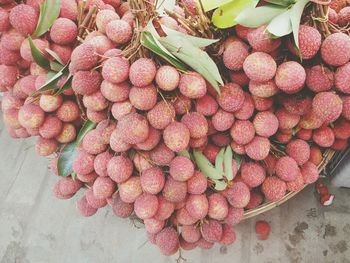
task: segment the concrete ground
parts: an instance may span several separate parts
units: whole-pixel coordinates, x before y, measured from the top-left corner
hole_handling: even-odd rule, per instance
[[[35,140],[13,140],[9,136],[0,121],[0,263],[73,263],[136,262],[176,262],[177,256],[169,258],[162,256],[156,247],[147,242],[145,231],[134,226],[130,220],[117,218],[109,209],[101,209],[94,217],[84,218],[76,212],[75,203],[77,196],[70,200],[56,200],[52,194],[52,188],[57,178],[49,173],[47,160],[36,155],[34,148]],[[326,208],[320,206],[314,192],[314,187],[310,186],[297,196],[284,205],[257,217],[243,222],[236,227],[237,241],[231,246],[227,247],[217,245],[210,250],[197,250],[190,252],[185,252],[181,255],[189,262],[221,262],[259,263],[278,262],[337,263],[350,262],[350,189],[331,189],[336,196],[334,205]],[[254,231],[255,220],[262,219],[270,222],[273,231],[267,241],[258,241]]]

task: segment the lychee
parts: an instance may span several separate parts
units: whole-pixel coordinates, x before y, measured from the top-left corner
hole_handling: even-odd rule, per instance
[[[144,111],[150,110],[154,107],[157,102],[157,91],[154,85],[149,85],[141,88],[139,87],[135,87],[135,86],[130,89],[129,98],[129,99],[131,103],[136,109]]]
[[[310,184],[316,182],[319,177],[319,173],[315,164],[311,162],[306,162],[301,168],[301,173],[305,183],[308,184]]]
[[[9,16],[9,20],[11,24],[17,31],[26,36],[32,34],[36,28],[38,19],[38,15],[34,8],[28,5],[23,4],[19,4],[11,9]]]
[[[181,94],[176,97],[176,98],[172,103],[173,106],[177,115],[182,115],[190,111],[192,106],[192,100],[189,98]]]
[[[256,162],[244,162],[241,167],[241,177],[243,182],[248,186],[253,188],[258,186],[262,184],[265,179],[266,175],[266,173],[265,168],[258,163]]]
[[[317,143],[319,146],[324,147],[329,147],[334,143],[335,137],[334,133],[331,128],[324,126],[314,131],[313,136],[313,141]]]
[[[137,216],[142,219],[148,219],[153,217],[156,213],[158,209],[158,199],[156,195],[151,194],[147,193],[144,193],[138,197],[135,201],[134,205],[134,209]]]
[[[218,104],[214,98],[209,95],[206,95],[196,100],[196,110],[197,112],[202,114],[205,116],[211,116],[215,114],[217,112],[218,108]]]
[[[253,115],[255,108],[254,101],[250,94],[246,92],[244,92],[244,101],[242,106],[239,110],[234,112],[235,117],[240,120],[246,120],[250,119]]]
[[[296,93],[302,89],[304,85],[306,78],[306,73],[304,68],[298,63],[294,61],[287,61],[278,66],[275,79],[276,84],[279,89],[288,94],[292,94]]]
[[[179,84],[180,78],[180,76],[178,72],[174,67],[166,65],[160,67],[157,71],[155,78],[155,80],[160,89],[167,91],[171,91],[177,88]]]
[[[169,218],[173,213],[175,208],[175,204],[166,200],[163,196],[160,195],[158,198],[158,208],[157,212],[154,216],[155,219],[161,220],[165,220]]]
[[[306,141],[298,139],[297,139],[290,141],[287,145],[286,150],[287,154],[291,157],[296,161],[298,165],[302,165],[308,161],[310,157],[310,147],[308,143]]]
[[[255,225],[255,229],[257,236],[258,239],[260,240],[264,240],[268,239],[268,237],[270,233],[271,229],[269,223],[263,220],[258,220]]]
[[[56,112],[57,117],[64,122],[71,122],[79,118],[80,114],[80,111],[78,106],[75,102],[70,100],[67,100],[62,103],[62,104],[58,109]]]
[[[333,87],[334,83],[334,73],[328,68],[321,65],[316,65],[306,70],[306,84],[308,88],[312,91],[317,93],[330,90]]]
[[[156,129],[165,129],[171,122],[175,117],[175,109],[169,102],[161,101],[155,105],[153,109],[150,110],[147,114],[147,118],[151,126],[155,128]]]
[[[275,167],[275,171],[277,176],[281,179],[285,181],[292,181],[296,179],[300,171],[298,165],[298,163],[292,158],[288,156],[284,156],[279,159],[278,160]]]
[[[339,66],[343,65],[349,61],[350,59],[350,37],[347,35],[343,33],[334,33],[330,35],[326,37],[326,38],[323,42],[321,48],[321,55],[323,60],[328,64],[332,66]]]
[[[185,241],[190,242],[188,243],[193,243],[198,241],[201,237],[200,229],[194,225],[186,225],[181,228],[181,235]]]
[[[276,176],[271,176],[266,178],[262,185],[262,191],[268,201],[277,201],[283,198],[286,193],[287,187],[285,182],[280,179]]]
[[[121,200],[124,202],[128,203],[132,203],[143,193],[140,180],[140,177],[136,176],[132,176],[126,181],[118,185],[119,192]]]
[[[98,29],[101,33],[105,33],[106,31],[106,27],[109,22],[120,19],[119,15],[115,12],[111,10],[105,9],[107,10],[101,10],[97,13],[96,18],[96,25]]]
[[[349,85],[350,77],[350,63],[346,63],[346,64],[342,66],[337,68],[337,70],[335,74],[335,86],[338,91],[348,94],[350,94],[350,83]]]
[[[175,157],[175,153],[170,149],[163,143],[160,144],[150,152],[150,157],[153,162],[161,166],[168,165],[170,164],[171,160]]]
[[[237,143],[241,145],[244,145],[248,143],[253,139],[255,135],[255,131],[254,126],[250,121],[246,120],[237,120],[235,122],[230,130],[230,134],[233,140]]]
[[[45,116],[44,112],[39,106],[32,104],[25,104],[19,109],[18,116],[19,123],[24,127],[27,128],[37,128],[41,126],[43,124]]]
[[[173,178],[174,179],[178,181],[186,181],[192,177],[194,173],[194,166],[192,162],[189,158],[182,156],[176,156],[170,163],[170,168],[169,172],[170,174]]]
[[[47,156],[53,153],[57,150],[58,146],[58,144],[56,140],[52,139],[46,139],[42,137],[39,137],[38,141],[36,143],[35,148],[37,153],[41,156]]]
[[[166,227],[168,228],[164,228],[161,232],[156,235],[156,244],[164,255],[168,256],[172,255],[176,253],[179,247],[179,238],[177,233],[175,229],[171,227]]]
[[[47,139],[51,139],[57,136],[61,133],[62,129],[62,121],[58,118],[55,116],[47,116],[42,124],[39,128],[39,132],[42,137]]]
[[[185,150],[188,146],[190,138],[190,132],[188,128],[182,123],[178,122],[173,122],[167,126],[164,131],[163,134],[164,143],[173,151],[175,152],[179,152]]]
[[[192,112],[187,114],[186,114],[182,117],[181,122],[182,123],[187,127],[190,133],[191,138],[201,138],[207,135],[208,131],[208,123],[205,117],[201,114],[197,112]]]
[[[251,54],[245,59],[243,66],[244,71],[249,78],[253,81],[260,82],[265,82],[270,80],[275,76],[276,72],[277,66],[275,61],[269,54],[261,52],[255,52]]]
[[[98,209],[99,208],[105,207],[107,204],[107,200],[104,198],[98,198],[94,195],[92,187],[85,192],[85,196],[88,204],[94,208]]]
[[[112,20],[106,25],[105,29],[107,37],[117,44],[119,45],[121,44],[125,44],[130,41],[132,37],[133,31],[131,27],[126,21],[120,20]]]
[[[279,129],[285,130],[289,130],[293,128],[299,123],[300,117],[299,115],[288,112],[285,108],[281,108],[275,112],[275,116],[277,117],[279,125]]]
[[[124,58],[120,57],[113,57],[108,59],[103,63],[102,70],[102,75],[105,80],[112,83],[119,83],[123,82],[128,79],[129,75],[129,70],[130,66],[128,61]]]
[[[268,111],[265,111],[257,113],[253,121],[254,127],[257,134],[264,137],[269,137],[276,133],[278,129],[279,123],[277,117],[272,113]]]
[[[219,109],[212,117],[212,123],[214,127],[217,131],[225,131],[231,128],[233,123],[234,123],[234,116],[232,113]]]
[[[183,74],[182,73],[179,84],[179,89],[182,94],[187,97],[193,99],[197,99],[202,97],[206,94],[207,90],[207,87],[205,79],[199,74],[196,72],[187,72]]]
[[[244,100],[245,98],[244,93],[240,86],[234,83],[228,83],[222,88],[221,89],[221,93],[222,94],[218,95],[217,100],[222,109],[228,112],[234,112],[238,110],[243,106]]]
[[[122,140],[127,143],[132,144],[136,144],[144,141],[147,139],[149,132],[149,126],[147,121],[145,117],[137,113],[131,113],[129,114],[124,116],[119,120],[117,128],[120,132]]]
[[[89,70],[93,68],[97,65],[98,59],[97,52],[95,46],[91,44],[87,43],[83,43],[74,49],[71,55],[71,65],[73,65],[75,71],[84,70]]]
[[[75,0],[61,0],[60,17],[67,18],[74,21],[77,19],[78,13],[78,6]]]
[[[295,192],[298,191],[302,189],[304,185],[304,180],[302,175],[301,172],[300,172],[296,178],[296,179],[292,181],[286,182],[288,192],[289,191]]]
[[[230,204],[231,205],[236,208],[244,208],[248,203],[250,199],[250,191],[248,187],[245,183],[241,182],[237,182],[230,188],[225,192],[225,195],[227,199]]]
[[[312,104],[312,109],[315,114],[323,121],[326,123],[330,123],[333,122],[338,119],[342,112],[342,103],[343,105],[341,98],[336,94],[332,92],[319,92],[314,98]]]
[[[209,242],[217,242],[221,240],[223,232],[222,226],[220,222],[216,220],[209,220],[208,222],[203,224],[201,230],[202,235],[205,240]]]
[[[187,186],[186,182],[182,182],[174,180],[172,177],[168,177],[166,181],[162,192],[165,199],[171,202],[180,202],[184,200],[185,200],[187,192]]]
[[[243,68],[243,64],[246,58],[249,54],[248,46],[244,43],[241,41],[234,41],[228,45],[223,54],[223,62],[224,64],[228,69],[237,71],[242,69]]]
[[[272,80],[265,82],[260,82],[250,81],[249,84],[249,90],[252,95],[263,98],[268,98],[274,96],[278,91],[278,89],[274,81]]]
[[[117,102],[112,105],[111,112],[114,118],[119,121],[120,119],[129,114],[132,113],[136,112],[136,110],[132,105],[129,100],[126,100],[122,102]]]
[[[57,44],[64,45],[71,44],[76,38],[78,33],[78,29],[76,24],[71,20],[67,18],[58,18],[54,23],[51,28],[50,32],[50,36],[51,40]]]
[[[77,202],[77,208],[82,216],[88,217],[94,215],[97,211],[97,209],[92,207],[93,206],[89,205],[85,196],[82,196]]]
[[[222,195],[218,193],[215,193],[208,196],[208,201],[209,205],[208,214],[210,218],[218,220],[223,220],[228,214],[228,204],[225,197]]]
[[[253,48],[256,51],[264,52],[269,53],[277,49],[281,44],[281,40],[277,38],[278,39],[275,39],[269,38],[268,33],[265,27],[266,26],[262,26],[258,28],[250,31],[247,35],[247,39],[249,43]]]
[[[91,155],[82,150],[81,149],[78,153],[78,154],[74,160],[72,166],[74,172],[78,174],[82,174],[83,175],[88,174],[94,171],[94,162],[95,156],[93,155]]]
[[[254,160],[263,160],[267,157],[270,150],[270,142],[267,138],[258,136],[255,136],[254,139],[245,146],[245,150],[247,155]]]

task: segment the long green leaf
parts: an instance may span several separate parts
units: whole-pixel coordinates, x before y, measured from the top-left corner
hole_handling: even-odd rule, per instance
[[[233,155],[232,150],[229,144],[226,148],[224,156],[224,172],[225,176],[229,181],[233,179],[233,172],[232,165]]]
[[[193,153],[194,159],[199,169],[203,172],[206,177],[213,179],[221,179],[223,178],[223,174],[218,172],[206,157],[200,152],[196,150],[194,150]]]
[[[248,27],[252,27],[254,28],[262,26],[267,24],[274,18],[285,11],[287,7],[283,7],[275,5],[265,5],[267,6],[263,6],[255,8],[250,8],[246,9],[238,15],[235,20],[241,25]]]
[[[34,37],[39,37],[47,32],[54,22],[58,17],[60,12],[61,0],[45,0],[45,1],[40,7],[40,13],[37,26],[36,29],[32,35]]]
[[[195,70],[199,73],[213,86],[216,91],[220,94],[220,89],[218,83],[223,85],[223,81],[221,77],[220,73],[216,65],[206,52],[202,50],[197,47],[193,46],[191,42],[178,36],[169,36],[158,39],[172,54]]]
[[[282,6],[287,7],[295,3],[297,1],[293,0],[265,0],[265,2]]]
[[[50,60],[46,57],[43,54],[35,45],[31,37],[29,35],[28,39],[31,51],[32,56],[35,62],[41,67],[45,69],[50,70]]]
[[[237,24],[236,18],[241,12],[247,8],[254,8],[260,0],[235,0],[221,6],[217,9],[214,12],[212,16],[212,21],[215,26],[219,28],[228,28],[233,26]]]
[[[217,154],[215,162],[215,167],[217,171],[221,174],[225,173],[224,172],[224,158],[225,148],[222,148],[218,154]]]
[[[290,10],[290,15],[292,27],[293,34],[295,43],[297,47],[298,49],[299,47],[299,29],[301,17],[303,13],[303,11],[306,5],[309,1],[310,0],[298,0],[298,2],[296,2]]]
[[[66,80],[61,88],[60,87],[56,94],[57,95],[61,94],[66,90],[70,88],[71,88],[72,78],[73,76],[70,72],[69,75],[68,75]]]
[[[286,10],[286,11],[277,16],[273,19],[272,20],[267,27],[267,30],[272,34],[277,37],[281,37],[289,34],[292,32],[292,28],[290,16],[290,10]]]
[[[181,32],[174,30],[162,25],[162,30],[167,34],[165,35],[177,36],[181,37],[187,40],[193,44],[195,46],[199,48],[203,48],[213,44],[219,41],[219,39],[211,39],[201,38],[185,34]]]
[[[77,157],[78,153],[77,147],[78,147],[82,140],[88,132],[94,128],[95,128],[96,124],[90,121],[86,121],[80,131],[77,137],[76,141],[75,141],[64,146],[62,150],[59,154],[58,162],[57,167],[58,165],[58,174],[61,176],[68,176],[72,174],[73,173],[73,169],[72,167],[74,159]]]
[[[207,12],[221,6],[226,4],[232,1],[233,0],[214,0],[216,1],[210,0],[201,0],[202,5],[205,12]]]
[[[55,61],[50,61],[50,69],[55,72],[59,72],[64,66],[63,66],[59,63]]]
[[[145,32],[142,34],[141,43],[142,45],[156,54],[161,57],[174,66],[178,69],[183,72],[187,71],[187,67],[180,61],[177,59],[170,56],[165,52],[163,50],[156,42],[154,37],[153,36],[150,32]]]

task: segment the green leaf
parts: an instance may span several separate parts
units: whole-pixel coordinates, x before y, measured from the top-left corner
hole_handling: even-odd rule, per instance
[[[222,6],[221,6],[216,10],[214,12],[212,16],[212,21],[215,26],[219,28],[228,28],[233,26],[237,24],[237,20],[236,19],[239,14],[244,10],[247,8],[254,8],[260,0],[236,0],[228,3]]]
[[[206,157],[200,152],[196,150],[194,150],[193,153],[194,159],[199,169],[203,172],[206,177],[213,179],[221,179],[223,178],[223,174],[218,172]]]
[[[56,53],[50,49],[49,48],[45,48],[46,51],[59,63],[63,66],[65,65],[57,54],[58,53]]]
[[[29,35],[28,39],[31,50],[31,53],[34,60],[39,66],[45,69],[50,70],[50,62],[48,58],[44,56],[42,52],[36,47],[31,37]]]
[[[80,131],[77,137],[76,141],[75,141],[64,146],[62,150],[59,154],[58,162],[57,167],[58,165],[58,174],[61,176],[68,176],[72,174],[73,173],[73,169],[72,167],[74,159],[76,158],[78,154],[78,150],[77,148],[87,133],[94,128],[95,128],[96,124],[90,121],[86,121]]]
[[[237,168],[239,171],[241,164],[242,160],[242,156],[235,153],[233,155],[234,160],[237,162]]]
[[[142,45],[156,54],[164,59],[178,69],[183,72],[187,72],[187,67],[180,61],[176,58],[166,52],[157,44],[156,40],[153,35],[149,32],[145,32],[142,34],[141,43]]]
[[[40,87],[37,91],[36,91],[30,96],[36,96],[41,93],[49,90],[53,90],[58,89],[58,88],[57,84],[60,78],[64,75],[64,71],[68,68],[68,65],[65,65],[58,73],[51,71],[48,74],[48,79],[44,85]]]
[[[225,173],[224,172],[224,158],[225,148],[222,148],[218,154],[217,154],[215,162],[215,167],[217,171],[221,174]]]
[[[219,39],[211,39],[201,38],[189,35],[183,33],[169,28],[163,25],[162,24],[162,29],[166,34],[167,35],[178,36],[184,38],[190,42],[195,46],[199,48],[207,47],[208,46],[219,41]]]
[[[272,4],[273,4],[282,6],[287,7],[295,3],[295,1],[293,0],[266,0],[264,1]]]
[[[296,2],[290,10],[290,16],[291,20],[292,28],[294,39],[295,45],[296,43],[297,48],[299,48],[299,40],[298,35],[299,37],[299,29],[301,17],[303,13],[303,11],[306,5],[309,1],[310,0],[300,0]]]
[[[215,183],[214,189],[218,191],[222,191],[226,189],[227,185],[228,184],[224,181],[218,180],[213,180]]]
[[[267,27],[267,30],[272,34],[277,37],[281,37],[289,34],[292,32],[292,28],[290,16],[290,10],[286,10],[286,11],[282,13],[274,18],[272,20]]]
[[[177,153],[178,156],[183,156],[188,158],[191,159],[190,153],[186,150],[182,151]]]
[[[210,0],[201,0],[202,5],[205,12],[207,12],[214,9],[218,7],[226,4],[232,1],[233,0],[214,0],[216,1]]]
[[[50,69],[55,72],[59,72],[64,66],[61,65],[61,64],[54,61],[50,61]]]
[[[233,155],[232,150],[229,144],[226,148],[224,156],[224,172],[225,176],[229,181],[233,179],[233,172],[232,165]]]
[[[267,24],[274,18],[285,11],[286,9],[287,8],[275,5],[265,5],[267,6],[262,6],[255,8],[250,8],[246,9],[238,15],[238,16],[235,20],[241,25],[248,27],[252,27],[254,28],[262,26]]]
[[[71,88],[72,78],[73,76],[70,72],[69,75],[68,75],[66,80],[62,86],[57,92],[56,95],[62,94],[64,91],[70,88]]]
[[[213,86],[216,91],[220,94],[220,89],[218,83],[223,85],[223,81],[221,77],[220,73],[215,63],[206,52],[192,45],[192,43],[186,39],[178,36],[167,36],[159,39],[162,45],[166,48],[176,57],[188,65],[200,74]]]
[[[61,0],[45,0],[45,1],[40,7],[40,13],[37,26],[36,29],[32,35],[34,37],[39,37],[46,33],[53,24],[56,19],[58,18],[60,11],[61,4]]]

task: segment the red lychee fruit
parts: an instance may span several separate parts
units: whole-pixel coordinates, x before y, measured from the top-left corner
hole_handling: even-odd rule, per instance
[[[247,39],[249,43],[253,48],[256,51],[269,53],[277,49],[281,44],[281,40],[279,39],[273,39],[268,36],[265,26],[262,26],[258,28],[250,31],[247,35]]]
[[[278,66],[275,79],[276,84],[279,89],[288,94],[292,94],[296,93],[302,89],[304,85],[306,78],[306,73],[304,68],[298,63],[294,61],[287,61],[289,62],[285,62]]]
[[[222,88],[221,89],[221,94],[217,96],[217,101],[222,109],[228,112],[234,112],[240,109],[243,105],[245,98],[244,93],[240,86],[234,83],[228,83]]]
[[[120,197],[122,201],[128,203],[132,203],[143,193],[140,180],[140,177],[138,176],[132,176],[126,181],[120,184],[118,184],[118,186]]]
[[[97,211],[97,209],[92,207],[93,206],[89,205],[85,196],[84,196],[80,198],[77,203],[77,208],[79,212],[82,216],[88,217],[94,215]]]
[[[157,194],[163,189],[165,182],[165,177],[163,171],[158,167],[153,167],[142,171],[140,178],[141,180],[141,185],[144,191],[144,192],[152,194]]]
[[[94,162],[95,156],[93,155],[91,155],[82,150],[81,149],[78,153],[77,157],[74,160],[72,166],[74,172],[78,174],[84,175],[92,173],[94,170]]]
[[[342,105],[343,103],[340,97],[336,94],[332,92],[323,92],[316,94],[316,95],[313,100],[312,105],[312,109],[315,114],[323,121],[326,123],[330,123],[333,122],[338,119],[342,112]]]
[[[169,218],[173,213],[175,208],[175,204],[166,200],[163,196],[160,195],[158,198],[158,208],[157,212],[154,217],[156,219],[161,220],[165,220]]]
[[[157,91],[154,85],[149,85],[141,88],[139,87],[135,87],[135,86],[130,89],[129,98],[129,99],[131,103],[136,109],[144,111],[150,110],[154,107],[157,102]]]
[[[160,89],[167,91],[171,91],[174,90],[178,87],[180,79],[180,76],[178,72],[174,67],[166,65],[160,67],[157,71],[155,78],[155,80]]]
[[[265,168],[258,163],[256,162],[244,162],[241,167],[241,177],[243,182],[248,186],[253,188],[258,186],[262,184],[265,179],[266,175],[266,173]]]
[[[163,134],[164,143],[173,151],[175,152],[179,152],[184,150],[188,147],[190,138],[190,132],[188,128],[182,123],[178,122],[173,122],[167,126],[164,131]]]
[[[299,115],[290,113],[285,108],[279,109],[281,110],[276,111],[275,116],[277,117],[279,125],[279,129],[285,130],[289,130],[293,128],[299,123],[300,117]]]
[[[183,74],[182,74],[180,78],[179,87],[180,92],[185,96],[192,99],[197,99],[202,97],[206,94],[207,90],[207,85],[205,80],[201,75],[196,72],[187,72]]]
[[[122,20],[112,20],[106,25],[105,29],[107,37],[117,44],[119,45],[128,43],[131,39],[132,38],[133,30],[131,26],[126,21]]]
[[[51,40],[57,44],[62,45],[67,45],[72,43],[76,38],[78,33],[78,29],[76,24],[71,20],[67,18],[58,18],[54,23],[51,28],[50,32],[50,36]]]
[[[301,173],[305,183],[308,184],[310,184],[316,182],[319,177],[319,173],[317,168],[315,164],[311,162],[306,162],[301,168]]]
[[[225,192],[225,195],[227,199],[230,204],[231,205],[236,208],[244,208],[248,203],[250,199],[250,191],[248,187],[245,183],[241,182],[237,182],[230,188]]]
[[[78,106],[75,102],[70,100],[67,100],[62,103],[62,104],[58,109],[56,112],[57,117],[64,122],[71,122],[76,120],[80,115],[80,111]]]
[[[200,194],[204,193],[207,188],[208,184],[208,182],[206,176],[202,173],[198,171],[195,171],[193,175],[187,182],[187,191],[191,194]]]
[[[205,116],[211,116],[215,114],[217,112],[218,108],[218,104],[215,99],[212,96],[208,95],[203,96],[203,97],[196,100],[196,110],[197,112],[202,114]]]
[[[306,84],[309,89],[314,92],[319,93],[317,92],[327,91],[331,89],[333,87],[334,83],[334,73],[328,68],[321,65],[316,65],[306,70]]]
[[[249,84],[249,90],[252,95],[263,98],[268,98],[274,96],[278,91],[278,89],[274,81],[272,80],[265,82],[260,82],[250,81]]]
[[[21,125],[25,128],[38,128],[43,124],[45,117],[44,111],[38,106],[33,104],[25,104],[19,109],[18,116],[18,120]]]
[[[338,91],[348,94],[350,94],[350,63],[346,63],[346,64],[338,68],[335,74],[335,86]]]
[[[208,131],[208,123],[205,117],[201,114],[197,112],[192,112],[187,114],[186,114],[182,117],[181,122],[182,123],[189,129],[191,139],[192,138],[201,138],[207,135]]]
[[[313,141],[317,143],[319,146],[324,147],[329,147],[334,143],[335,137],[334,133],[331,128],[324,126],[314,131],[313,136]]]
[[[183,226],[181,230],[181,235],[186,242],[193,243],[198,241],[201,237],[200,228],[194,225],[190,225],[186,226]]]
[[[321,48],[321,55],[323,60],[328,64],[332,66],[339,66],[343,65],[349,61],[350,59],[350,37],[347,35],[343,33],[334,33],[326,37],[326,38],[323,42]]]
[[[264,240],[268,239],[271,229],[269,223],[265,221],[261,220],[258,220],[255,225],[255,229],[257,236],[258,239],[260,240]]]
[[[158,209],[158,199],[156,195],[148,194],[149,193],[144,193],[138,197],[135,201],[134,205],[134,209],[137,216],[141,219],[148,219],[153,217],[156,213]]]
[[[254,160],[263,160],[268,156],[270,149],[270,142],[267,138],[259,136],[255,136],[253,140],[246,145],[245,146],[245,150],[247,155]]]
[[[268,111],[265,111],[257,113],[253,121],[254,127],[257,134],[264,137],[269,137],[273,135],[277,132],[279,124],[277,117],[272,113]]]
[[[300,171],[297,163],[294,159],[288,156],[284,156],[279,159],[278,160],[275,167],[275,171],[277,176],[281,179],[285,181],[291,181],[295,180],[298,175]]]
[[[146,58],[141,58],[137,60],[130,66],[129,77],[130,80],[133,85],[139,87],[144,87],[150,85],[154,79],[157,71],[155,63],[152,59]]]
[[[223,62],[226,67],[231,70],[236,70],[234,71],[240,70],[243,68],[243,64],[246,58],[249,54],[248,46],[243,42],[241,41],[234,41],[227,46],[223,54]]]
[[[90,187],[85,193],[85,196],[88,204],[94,208],[98,209],[99,208],[105,207],[107,204],[107,200],[103,198],[102,199],[98,198],[94,195],[93,191]]]
[[[60,17],[67,18],[74,21],[77,19],[78,13],[78,6],[75,0],[61,0]]]
[[[42,137],[47,139],[51,139],[57,136],[61,133],[62,129],[62,123],[60,119],[55,116],[47,116],[42,124],[39,128],[39,133]]]
[[[89,95],[99,91],[102,80],[101,75],[98,71],[79,71],[74,74],[72,81],[72,89],[73,89],[75,93],[82,95]]]
[[[230,130],[230,134],[233,140],[237,143],[241,145],[244,145],[249,143],[253,139],[255,135],[255,131],[254,126],[250,121],[246,120],[237,120],[235,122]]]
[[[284,197],[287,188],[286,183],[277,177],[275,176],[271,176],[266,178],[262,185],[262,191],[264,194],[267,200],[272,201],[277,201]]]
[[[190,216],[196,220],[198,220],[202,219],[208,214],[209,204],[206,195],[202,194],[203,195],[189,195],[189,196],[186,201],[186,209],[190,215]]]
[[[253,115],[255,108],[254,101],[250,94],[246,92],[244,92],[244,101],[242,106],[239,110],[234,113],[235,117],[240,120],[246,120],[250,119]]]
[[[208,222],[203,224],[201,230],[202,235],[205,240],[209,242],[218,242],[221,240],[223,232],[222,226],[220,222],[216,220],[209,220]]]
[[[310,147],[308,143],[306,141],[298,139],[297,139],[290,141],[287,145],[286,150],[287,154],[291,157],[296,161],[298,165],[302,165],[308,161],[310,157]]]
[[[46,139],[42,137],[39,137],[38,141],[36,143],[35,148],[37,153],[41,156],[47,156],[53,153],[57,150],[58,146],[58,144],[56,140],[54,139]]]
[[[304,187],[304,180],[302,175],[301,172],[300,172],[296,178],[296,179],[292,181],[286,182],[288,192],[289,191],[296,192],[300,190]]]
[[[193,176],[194,172],[194,165],[190,159],[186,157],[182,156],[177,156],[172,160],[170,164],[170,168],[169,172],[170,174],[175,180],[180,181],[186,181],[190,179]]]
[[[253,81],[260,82],[265,82],[270,80],[275,76],[276,72],[277,66],[275,61],[269,54],[261,52],[255,52],[248,56],[244,62],[243,67],[244,71],[249,78]]]
[[[156,244],[159,248],[162,254],[168,256],[172,255],[176,253],[179,247],[179,239],[178,234],[175,229],[171,227],[166,227],[168,228],[164,228],[161,232],[156,235]]]
[[[13,27],[19,32],[25,36],[29,35],[33,33],[36,27],[38,19],[38,15],[34,8],[28,5],[23,4],[19,4],[11,9],[9,16],[9,20],[12,26]]]
[[[98,29],[101,33],[106,33],[106,27],[109,22],[120,19],[119,15],[115,12],[111,10],[105,9],[107,10],[101,10],[97,13],[96,18],[96,25]]]
[[[160,144],[150,152],[150,157],[153,162],[159,165],[163,166],[165,165],[169,165],[172,159],[175,157],[175,153],[170,149],[163,143]]]
[[[75,71],[84,70],[89,70],[93,68],[97,65],[98,59],[97,52],[95,46],[91,44],[87,43],[83,43],[74,49],[71,55],[71,65],[73,65]]]
[[[118,183],[121,183],[125,181],[130,178],[133,172],[133,165],[132,161],[128,158],[121,155],[120,156],[116,156],[110,159],[107,166],[107,173],[110,178],[114,181]]]
[[[231,128],[233,123],[234,123],[234,115],[231,113],[220,109],[213,115],[212,120],[212,124],[217,131],[225,131]]]
[[[209,207],[208,212],[208,216],[213,219],[220,220],[222,220],[226,218],[228,214],[228,204],[226,199],[223,195],[218,193],[215,193],[208,196]]]
[[[117,128],[120,132],[122,140],[127,143],[131,144],[135,144],[140,143],[146,140],[149,134],[149,126],[147,121],[145,117],[137,113],[131,113],[129,114],[124,116],[119,120]]]
[[[133,213],[134,209],[134,208],[133,204],[122,201],[119,194],[118,193],[114,193],[112,197],[107,199],[108,203],[112,208],[114,214],[119,217],[123,218],[127,218],[128,217]]]
[[[168,177],[166,181],[162,192],[165,199],[171,202],[180,202],[184,200],[185,200],[187,192],[187,186],[186,182],[180,182],[175,180],[171,177]]]

